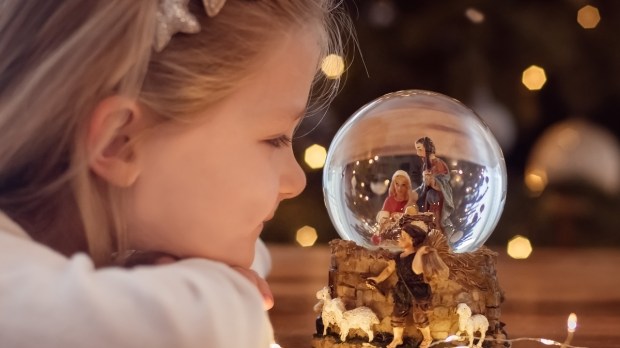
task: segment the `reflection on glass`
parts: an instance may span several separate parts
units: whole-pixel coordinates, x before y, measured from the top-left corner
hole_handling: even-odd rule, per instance
[[[504,205],[506,188],[505,164],[499,147],[487,128],[474,113],[453,99],[435,93],[420,91],[403,91],[384,96],[362,108],[343,126],[336,136],[330,148],[324,171],[324,194],[330,216],[340,236],[367,247],[381,246],[391,248],[395,245],[389,236],[378,242],[376,236],[382,233],[384,226],[377,221],[377,213],[381,211],[394,173],[401,170],[408,174],[413,189],[420,188],[424,181],[425,158],[416,147],[416,140],[426,137],[431,138],[436,148],[436,157],[446,163],[449,178],[445,188],[451,192],[454,208],[441,222],[441,217],[435,217],[435,226],[446,234],[453,249],[458,252],[473,251],[485,242],[496,225]],[[421,198],[413,203],[424,215],[425,205]]]

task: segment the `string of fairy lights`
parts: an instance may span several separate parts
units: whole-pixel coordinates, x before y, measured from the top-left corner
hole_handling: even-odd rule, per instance
[[[561,342],[546,338],[526,337],[522,337],[511,339],[498,339],[489,337],[485,337],[485,341],[496,342],[501,344],[504,343],[510,343],[510,347],[515,342],[527,341],[540,343],[544,345],[553,346],[558,346],[562,348],[589,348],[586,347],[570,345],[577,326],[577,316],[575,313],[571,313],[568,318],[567,323],[567,336],[563,343]],[[444,343],[449,343],[457,341],[461,341],[464,337],[453,335],[443,340],[433,342],[433,343],[428,346],[431,347]],[[270,345],[270,348],[283,348],[275,342]],[[454,346],[454,348],[467,348],[467,345],[460,345],[458,346]]]
[[[550,346],[559,346],[563,348],[586,348],[588,347],[583,347],[571,345],[572,339],[577,326],[577,316],[575,313],[571,313],[568,318],[567,323],[567,336],[563,343],[561,342],[546,338],[528,337],[522,337],[510,339],[498,339],[486,336],[485,341],[501,343],[510,343],[511,345],[515,342],[525,341],[536,342]],[[428,346],[431,347],[440,344],[463,340],[461,336],[452,335],[443,340],[434,342]],[[455,348],[467,348],[465,344],[460,346],[455,346]]]

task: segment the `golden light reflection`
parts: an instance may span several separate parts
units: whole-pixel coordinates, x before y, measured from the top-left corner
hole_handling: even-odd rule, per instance
[[[309,167],[313,169],[319,169],[323,167],[327,156],[326,150],[322,145],[314,144],[306,149],[304,155],[304,160]]]
[[[575,332],[577,325],[577,316],[575,313],[571,313],[568,318],[567,323],[567,328],[568,332]]]
[[[304,247],[308,247],[313,246],[318,238],[317,231],[312,227],[306,225],[297,230],[296,235],[296,239],[297,243]]]
[[[484,22],[485,18],[484,14],[482,12],[475,8],[469,8],[465,10],[465,15],[472,23],[479,24],[483,22]]]
[[[577,147],[581,141],[580,133],[576,130],[570,127],[566,127],[560,131],[559,136],[557,140],[559,145],[562,149],[570,151]]]
[[[508,243],[507,248],[507,252],[509,256],[515,259],[526,259],[529,257],[533,250],[529,239],[525,237],[520,235],[515,235]]]
[[[324,58],[321,65],[321,69],[328,79],[336,79],[340,78],[343,73],[345,69],[345,65],[344,60],[341,56],[335,54],[331,54]]]
[[[522,75],[522,83],[530,90],[539,90],[543,87],[546,82],[546,75],[544,69],[536,65],[532,65],[525,70]]]
[[[547,183],[547,176],[545,171],[541,170],[531,170],[526,173],[525,180],[525,184],[529,191],[534,194],[538,195],[542,193],[546,187]]]
[[[577,22],[585,29],[594,29],[599,23],[601,19],[600,14],[598,8],[590,5],[586,5],[579,10],[577,14]]]

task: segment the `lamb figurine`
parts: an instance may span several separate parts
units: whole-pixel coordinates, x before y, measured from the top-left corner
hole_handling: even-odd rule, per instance
[[[330,325],[335,325],[339,326],[339,323],[342,319],[343,312],[345,311],[345,307],[342,301],[338,298],[332,300],[331,297],[330,292],[328,287],[324,287],[316,293],[316,298],[320,301],[314,306],[315,310],[322,308],[321,316],[323,325],[323,336],[325,336]]]
[[[466,331],[469,341],[469,347],[473,347],[474,335],[476,331],[480,333],[480,338],[477,345],[478,348],[482,347],[482,342],[484,341],[486,332],[488,330],[489,324],[487,318],[481,314],[477,314],[472,316],[472,312],[469,306],[464,303],[459,303],[456,309],[456,312],[459,316],[459,330],[456,334],[457,336]]]
[[[370,343],[374,338],[374,333],[371,326],[381,323],[373,311],[367,307],[359,307],[345,312],[345,306],[340,298],[331,299],[329,287],[325,287],[316,293],[316,297],[320,301],[315,307],[316,310],[322,306],[323,335],[325,335],[328,327],[334,324],[340,328],[340,338],[342,342],[346,341],[348,334],[351,329],[360,329],[368,335]]]
[[[370,308],[362,306],[345,312],[343,314],[343,318],[339,324],[340,330],[341,341],[345,341],[348,335],[350,329],[358,328],[365,332],[368,336],[370,342],[372,342],[374,338],[374,334],[372,326],[380,323],[377,316]]]

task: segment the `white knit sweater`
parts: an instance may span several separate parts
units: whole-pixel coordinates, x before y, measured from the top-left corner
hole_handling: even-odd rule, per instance
[[[260,295],[253,284],[224,264],[204,259],[190,259],[166,265],[137,267],[132,269],[110,268],[95,270],[89,257],[81,253],[68,258],[43,245],[35,242],[17,225],[0,211],[0,347],[15,348],[35,347],[60,348],[111,348],[165,348],[201,347],[228,348],[269,347],[273,333]],[[270,266],[270,258],[265,246],[259,240],[254,268],[264,276]]]

